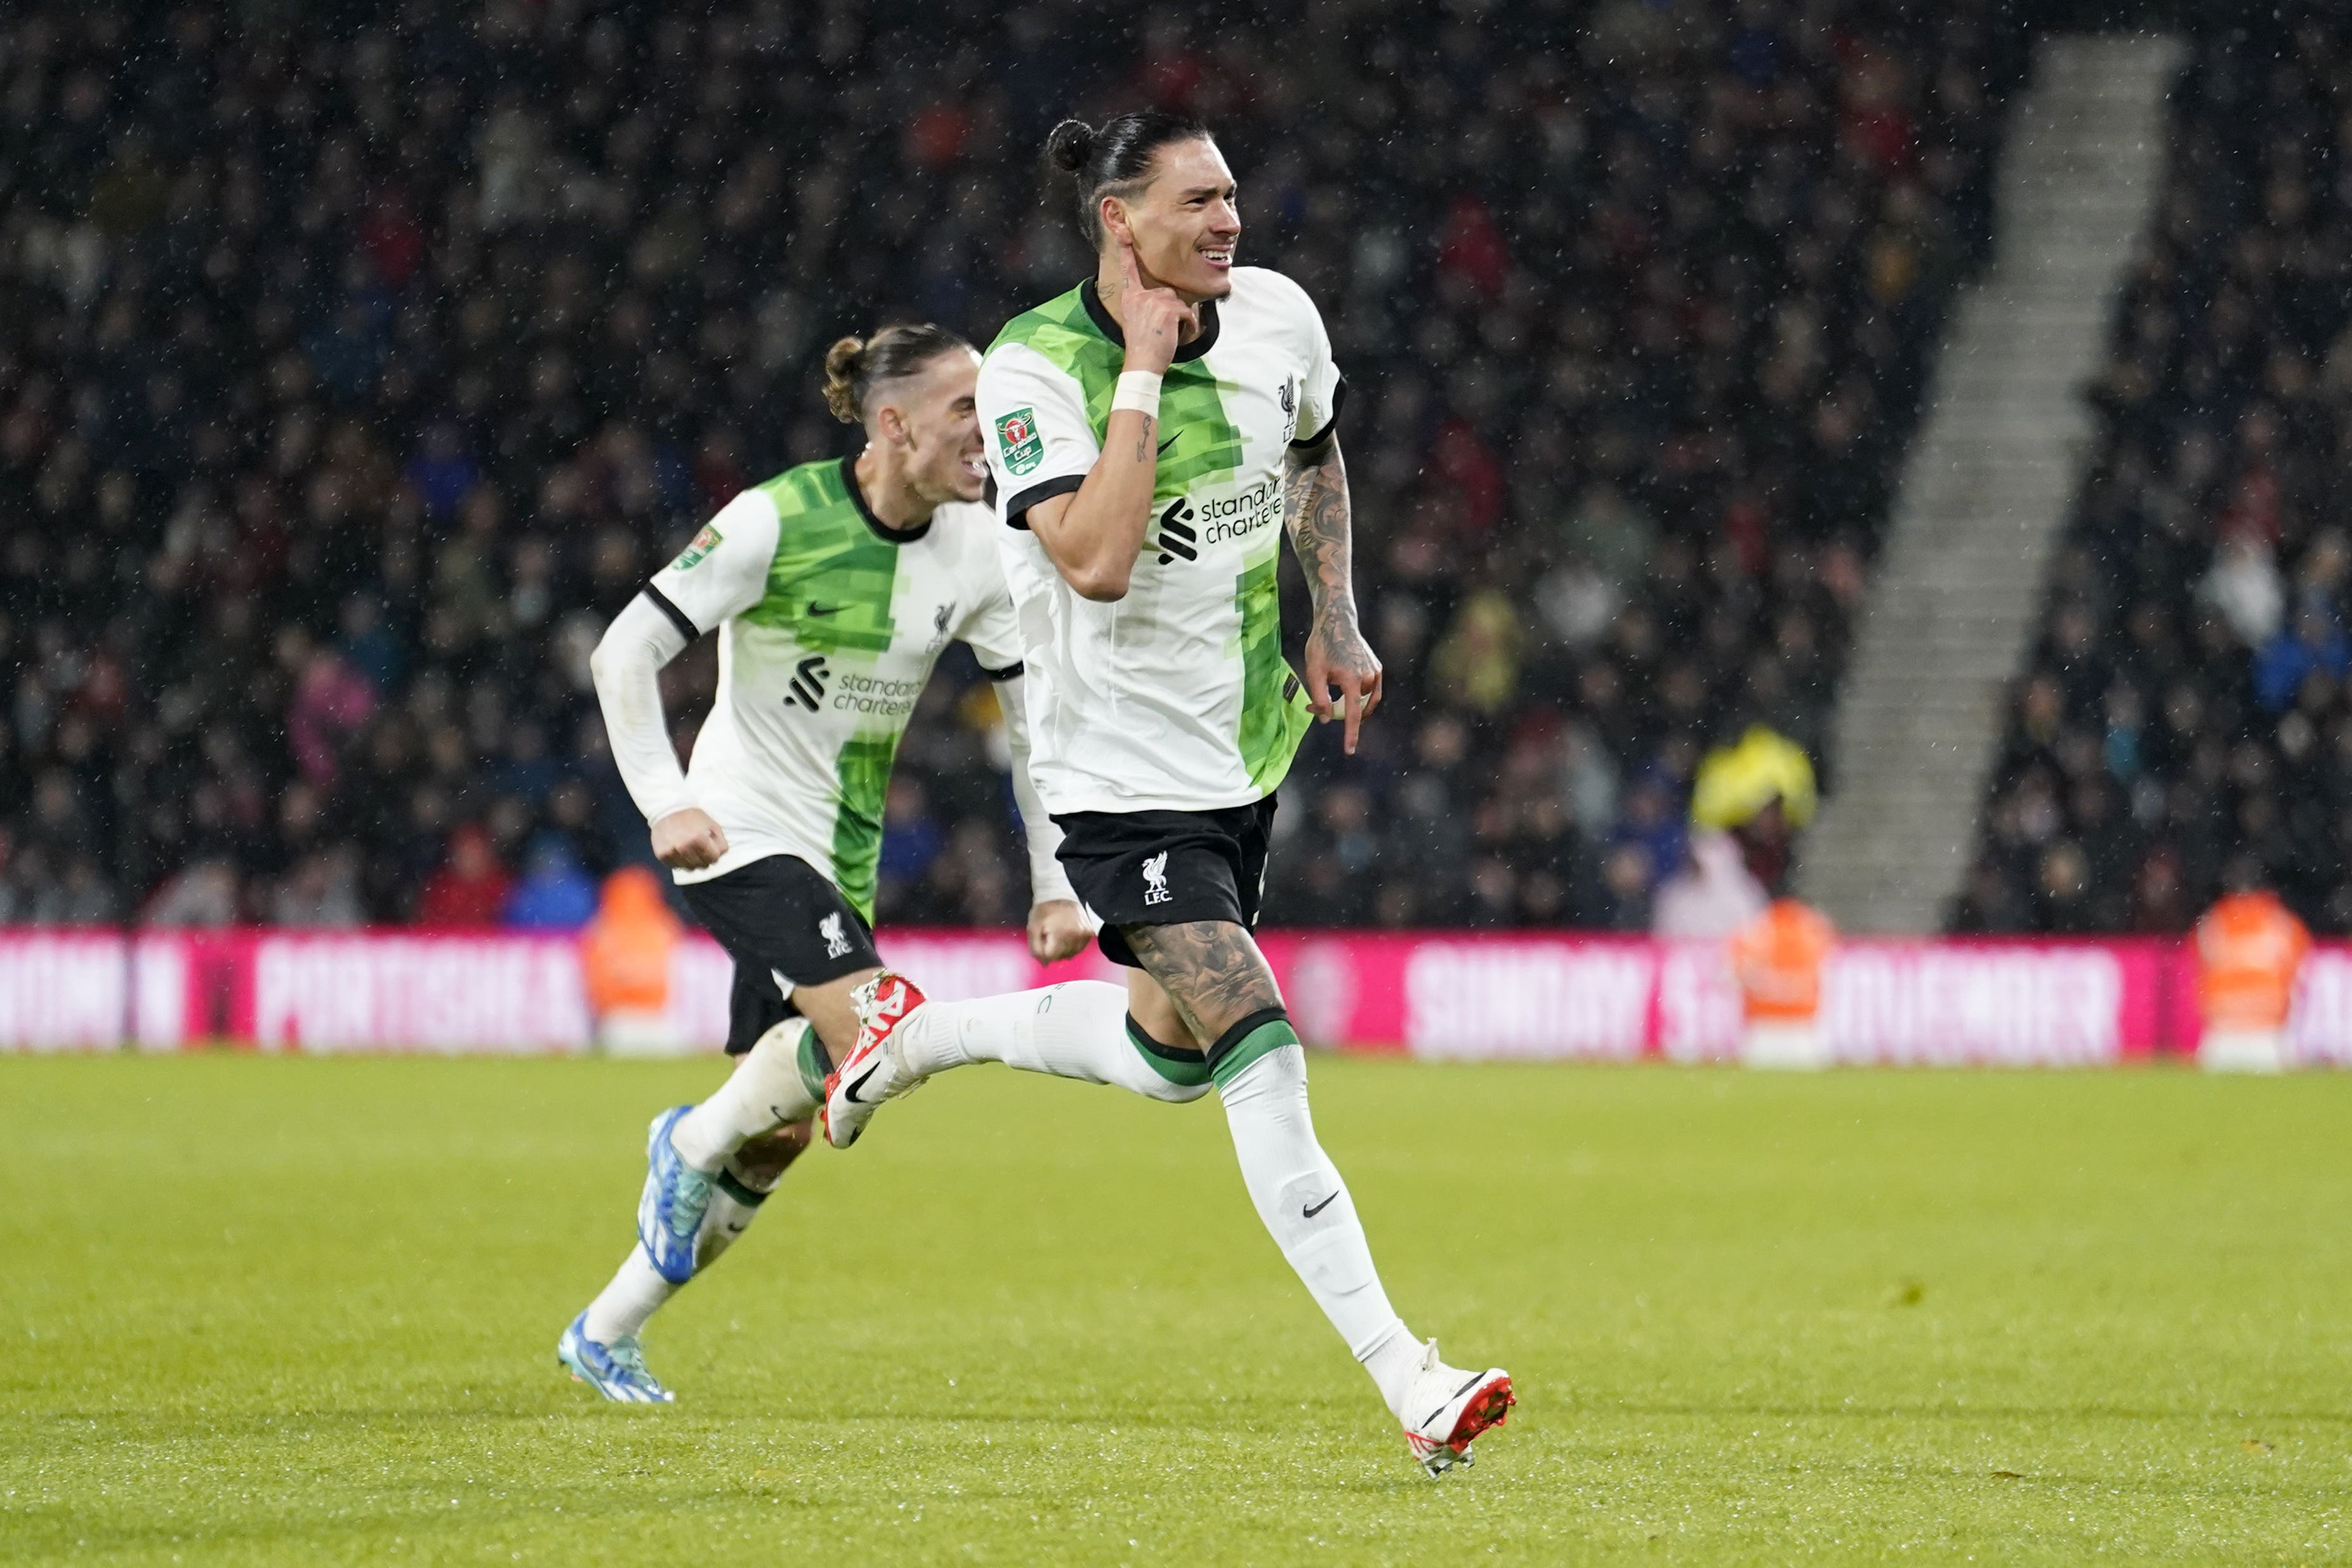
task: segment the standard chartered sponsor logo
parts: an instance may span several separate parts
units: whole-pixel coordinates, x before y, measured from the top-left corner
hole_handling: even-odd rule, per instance
[[[845,673],[838,678],[830,704],[835,710],[864,714],[903,715],[910,712],[925,683],[919,679],[891,679],[856,673]]]
[[[1198,518],[1203,525],[1203,543],[1242,538],[1282,519],[1283,497],[1281,487],[1272,479],[1264,479],[1232,495],[1213,497],[1195,503]]]
[[[796,705],[814,714],[828,706],[837,712],[898,716],[909,715],[925,682],[921,678],[892,679],[854,671],[838,672],[829,669],[823,655],[811,655],[794,665],[783,704],[788,708]]]
[[[1160,517],[1160,562],[1167,565],[1171,554],[1187,560],[1197,559],[1198,547],[1244,539],[1260,529],[1281,523],[1285,503],[1280,485],[1266,478],[1234,493],[1199,499],[1181,496],[1166,507]]]

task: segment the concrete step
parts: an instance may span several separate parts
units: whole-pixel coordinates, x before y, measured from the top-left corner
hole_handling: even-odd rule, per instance
[[[2046,571],[2089,449],[2093,425],[2081,398],[2104,353],[2116,287],[2148,220],[2165,158],[2163,101],[2182,54],[2170,37],[2046,35],[2037,43],[2032,84],[2017,110],[1999,176],[1997,256],[1955,310],[1897,500],[1834,720],[1838,787],[1801,843],[1797,883],[1848,931],[1924,931],[1933,927],[1966,875],[1987,771],[1995,764],[2011,682],[2040,625]]]

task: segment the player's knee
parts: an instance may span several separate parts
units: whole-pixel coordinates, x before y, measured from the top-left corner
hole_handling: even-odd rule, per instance
[[[1132,1010],[1123,1019],[1127,1042],[1132,1049],[1121,1061],[1121,1070],[1114,1074],[1119,1084],[1143,1096],[1172,1103],[1188,1103],[1206,1094],[1212,1087],[1204,1052],[1188,1044],[1177,1045]],[[1189,1031],[1170,1031],[1189,1043]]]
[[[1303,1103],[1305,1075],[1304,1051],[1283,1007],[1276,1005],[1242,1016],[1226,1027],[1206,1051],[1206,1061],[1213,1081],[1223,1088],[1229,1101],[1246,1082],[1267,1088],[1294,1083]]]
[[[1136,1073],[1127,1086],[1145,1097],[1170,1103],[1190,1103],[1206,1095],[1213,1086],[1205,1080],[1196,1083],[1176,1082],[1156,1075],[1147,1067]]]

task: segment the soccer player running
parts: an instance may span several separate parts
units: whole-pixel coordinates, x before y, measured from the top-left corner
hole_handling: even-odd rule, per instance
[[[1276,271],[1234,267],[1240,227],[1234,179],[1209,131],[1192,119],[1154,111],[1055,127],[1047,152],[1076,182],[1080,224],[1099,256],[1096,277],[1006,325],[983,361],[978,393],[1004,522],[1005,565],[1022,628],[1036,789],[1063,834],[1057,855],[1101,927],[1104,954],[1131,969],[1123,1014],[1075,1035],[1104,1076],[1123,1058],[1142,1055],[1171,1075],[1213,1081],[1224,1105],[1244,1184],[1267,1229],[1403,1426],[1413,1454],[1433,1475],[1468,1460],[1471,1440],[1504,1418],[1514,1399],[1507,1373],[1454,1369],[1412,1336],[1386,1299],[1349,1191],[1312,1131],[1304,1054],[1254,937],[1275,798],[1311,715],[1344,722],[1347,750],[1381,696],[1381,668],[1360,632],[1351,592],[1349,497],[1335,427],[1344,391],[1318,312],[1301,289]],[[827,1139],[846,1145],[883,1102],[934,1073],[994,1053],[1040,1005],[1038,993],[938,1004],[887,970],[856,992],[861,1035],[827,1087]],[[1276,562],[1286,523],[1315,602],[1304,689],[1281,653]]]
[[[1032,866],[1031,951],[1045,961],[1080,950],[1090,932],[1053,852],[1059,837],[1030,789],[1019,635],[998,552],[973,393],[978,353],[940,328],[918,325],[837,341],[826,357],[828,406],[867,437],[857,458],[804,464],[733,498],[612,622],[591,662],[616,763],[688,905],[734,959],[729,1050],[737,1066],[707,1102],[667,1110],[652,1124],[636,1245],[605,1290],[563,1332],[559,1360],[608,1398],[648,1403],[672,1398],[646,1367],[638,1335],[653,1312],[738,1237],[808,1139],[827,1071],[857,1037],[850,992],[879,970],[870,932],[885,793],[896,747],[936,660],[951,639],[967,642],[1001,694]],[[705,632],[720,637],[717,700],[682,772],[664,717],[657,671]],[[1032,1028],[993,1057],[1017,1067],[1091,1078],[1164,1099],[1197,1096],[1136,1059],[1097,1075],[1057,1049],[1054,1030]],[[1099,982],[1069,989],[1118,994]]]

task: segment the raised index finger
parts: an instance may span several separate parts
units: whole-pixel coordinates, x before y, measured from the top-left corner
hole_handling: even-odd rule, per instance
[[[1137,292],[1142,292],[1143,287],[1134,246],[1131,241],[1121,239],[1118,243],[1121,263],[1127,286]]]

